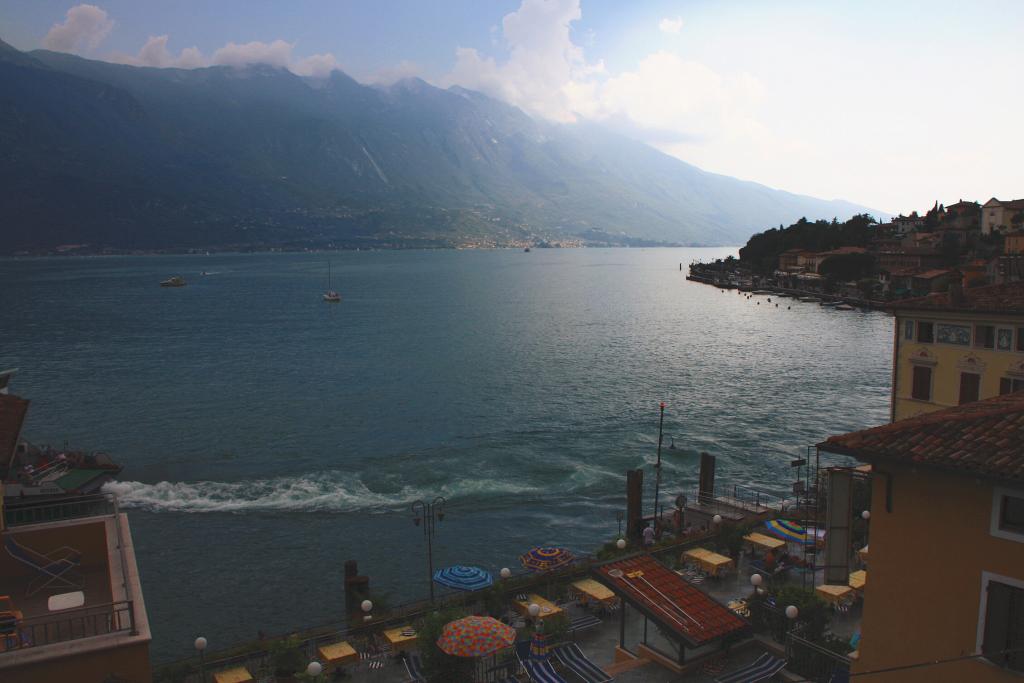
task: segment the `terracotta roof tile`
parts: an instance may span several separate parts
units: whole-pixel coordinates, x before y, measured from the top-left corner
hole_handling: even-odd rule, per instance
[[[648,616],[680,637],[691,647],[697,647],[749,629],[749,623],[649,555],[640,555],[598,566],[593,570],[600,581],[629,603],[645,612]],[[615,579],[609,574],[616,569],[621,570],[625,576]],[[642,577],[628,577],[632,572],[642,572]]]
[[[895,302],[886,308],[893,310],[939,310],[990,313],[1024,313],[1024,281],[1004,284],[964,289],[961,301],[954,303],[949,292],[935,293],[923,297]]]
[[[831,437],[817,446],[823,451],[852,456],[865,461],[881,460],[904,461],[951,470],[970,476],[979,476],[1014,481],[1024,481],[1024,391],[937,411],[874,428]]]

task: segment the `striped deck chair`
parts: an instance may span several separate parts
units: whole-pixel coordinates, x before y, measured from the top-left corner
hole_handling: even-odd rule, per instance
[[[598,626],[602,623],[601,619],[591,614],[587,614],[571,619],[569,626],[569,632],[573,633]]]
[[[413,652],[411,653],[405,653],[402,658],[409,678],[407,683],[426,683],[426,679],[422,671],[422,664],[418,653]]]
[[[787,661],[775,657],[767,653],[763,653],[758,659],[748,666],[721,677],[714,679],[718,683],[755,683],[769,679],[785,667]]]
[[[550,662],[546,660],[535,660],[530,658],[530,641],[524,641],[516,645],[516,655],[530,679],[534,683],[568,683],[565,679],[555,671]]]
[[[553,652],[558,661],[576,674],[587,683],[606,683],[614,679],[590,660],[576,643],[567,643],[555,647]]]
[[[39,574],[28,584],[27,596],[31,596],[52,584],[56,587],[81,589],[84,585],[84,578],[79,570],[81,563],[81,552],[65,546],[44,554],[22,545],[15,540],[12,534],[7,534],[5,541],[6,552],[14,559],[32,568]]]

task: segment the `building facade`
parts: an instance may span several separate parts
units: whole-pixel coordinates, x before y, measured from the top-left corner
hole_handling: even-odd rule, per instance
[[[890,418],[895,421],[933,411],[1024,389],[1024,281],[1007,284],[966,289],[954,284],[947,292],[899,302],[891,307],[895,315],[894,361]]]
[[[868,430],[833,437],[818,445],[820,450],[854,457],[872,464],[872,504],[870,524],[870,556],[859,647],[852,669],[853,675],[875,672],[864,680],[887,682],[969,681],[975,683],[1022,680],[1024,676],[1024,394],[1018,393],[928,414]]]
[[[1001,201],[993,197],[982,206],[981,234],[986,235],[996,232],[1005,232],[1014,227],[1013,220],[1014,216],[1020,213],[1024,213],[1024,198],[1010,201]]]

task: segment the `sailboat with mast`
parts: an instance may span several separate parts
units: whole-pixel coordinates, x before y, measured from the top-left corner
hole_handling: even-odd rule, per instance
[[[341,297],[339,293],[332,289],[331,274],[331,264],[329,260],[328,265],[328,286],[327,290],[323,295],[323,300],[332,303],[337,303],[341,301]]]

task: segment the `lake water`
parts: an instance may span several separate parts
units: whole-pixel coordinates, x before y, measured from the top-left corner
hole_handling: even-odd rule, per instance
[[[616,534],[615,512],[624,506],[625,470],[654,462],[659,401],[666,401],[666,442],[663,490],[672,497],[695,483],[700,450],[718,455],[719,480],[784,495],[791,479],[789,461],[826,436],[887,422],[893,322],[882,313],[835,311],[782,298],[780,306],[687,281],[677,264],[731,254],[731,249],[580,250],[391,252],[74,258],[0,260],[0,367],[20,367],[11,389],[33,400],[24,436],[33,441],[107,450],[126,467],[118,490],[129,512],[158,661],[192,655],[191,641],[201,633],[215,650],[234,641],[342,618],[342,564],[350,557],[393,602],[422,597],[427,591],[424,540],[409,511],[411,501],[445,495],[450,505],[435,541],[435,563],[517,567],[517,555],[535,544],[558,544],[585,553]],[[329,257],[342,304],[321,301]],[[176,273],[190,281],[185,288],[161,289],[156,283]]]

